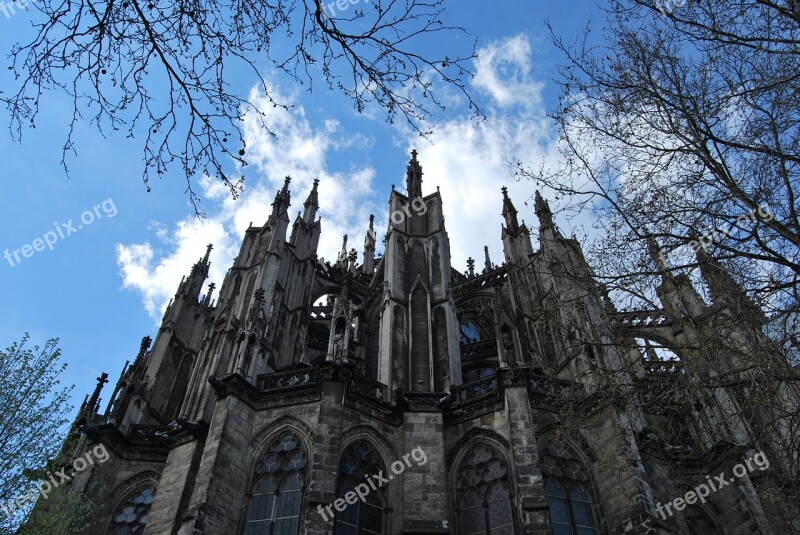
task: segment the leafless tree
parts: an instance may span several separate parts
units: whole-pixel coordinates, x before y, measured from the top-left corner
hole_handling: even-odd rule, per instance
[[[242,190],[244,177],[233,178],[224,169],[234,163],[247,165],[242,119],[247,113],[257,118],[259,127],[273,135],[256,98],[238,94],[230,80],[250,76],[270,105],[288,109],[292,105],[277,98],[267,72],[274,71],[311,90],[315,77],[352,100],[358,112],[373,104],[383,108],[389,121],[404,118],[415,131],[426,134],[424,121],[444,105],[437,91],[457,89],[475,113],[481,114],[465,87],[475,49],[448,54],[441,43],[467,31],[444,23],[444,0],[339,0],[323,4],[323,0],[217,1],[179,0],[164,2],[137,0],[39,0],[28,5],[35,11],[33,38],[10,51],[11,67],[18,83],[14,90],[0,97],[10,113],[12,135],[19,140],[25,128],[35,125],[43,96],[54,91],[66,93],[72,100],[72,119],[61,159],[66,171],[69,153],[75,154],[75,126],[84,119],[98,126],[104,135],[117,131],[143,139],[144,182],[148,189],[151,178],[166,174],[177,164],[186,177],[188,195],[196,212],[198,197],[192,187],[197,174],[204,173],[222,180],[234,197]]]
[[[567,59],[559,73],[560,102],[552,116],[559,130],[563,164],[535,168],[536,162],[518,162],[518,175],[555,192],[564,213],[593,212],[597,227],[585,247],[598,286],[586,290],[610,295],[619,309],[657,311],[669,317],[653,290],[663,281],[685,273],[701,292],[711,270],[730,292],[728,303],[706,286],[703,325],[681,347],[643,347],[641,352],[618,349],[621,359],[593,362],[582,354],[609,350],[576,343],[575,351],[584,362],[588,395],[564,386],[552,405],[561,407],[561,424],[566,431],[580,429],[595,408],[614,403],[643,412],[647,430],[637,440],[641,449],[648,440],[654,451],[669,451],[679,455],[690,434],[683,423],[691,417],[702,423],[705,412],[718,405],[720,430],[741,420],[749,421],[748,447],[766,447],[785,467],[773,490],[796,501],[800,451],[800,414],[797,403],[800,381],[797,365],[800,244],[797,192],[800,174],[800,10],[797,2],[768,0],[664,2],[660,0],[611,0],[605,11],[608,19],[600,36],[587,29],[573,42],[551,32],[553,41]],[[761,325],[768,336],[737,334],[744,325]],[[621,338],[614,345],[636,346],[636,340]],[[662,352],[670,349],[677,360],[664,361]],[[716,397],[723,390],[729,398],[722,404]],[[685,320],[687,329],[697,329],[691,320]]]
[[[658,273],[647,249],[647,237],[655,237],[672,269],[693,272],[698,266],[695,252],[707,250],[736,276],[759,306],[764,307],[788,349],[797,343],[798,276],[800,272],[800,221],[798,217],[797,189],[800,172],[800,14],[797,2],[764,0],[693,2],[666,5],[658,0],[613,0],[607,10],[608,21],[603,36],[594,36],[587,28],[579,40],[568,42],[553,33],[554,43],[568,58],[560,73],[561,100],[553,116],[559,128],[565,164],[559,169],[534,169],[529,161],[519,164],[519,173],[555,190],[568,210],[593,209],[602,233],[590,249],[590,257],[604,283],[630,306],[646,306]]]

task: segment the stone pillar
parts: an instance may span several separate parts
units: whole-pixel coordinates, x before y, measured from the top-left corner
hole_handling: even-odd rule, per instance
[[[505,387],[505,396],[510,428],[510,437],[512,461],[516,468],[519,514],[522,521],[519,532],[528,535],[543,535],[551,533],[549,519],[549,510],[545,496],[537,445],[535,437],[528,395],[526,386],[514,386]]]
[[[327,522],[319,512],[319,505],[324,510],[326,506],[332,504],[339,497],[336,493],[337,486],[343,411],[343,398],[345,391],[345,384],[339,381],[327,379],[323,382],[317,438],[316,451],[312,453],[312,459],[308,497],[308,506],[306,521],[308,535],[330,535],[333,531],[334,522],[326,512]]]
[[[173,533],[180,520],[178,516],[190,498],[193,485],[203,450],[203,443],[197,440],[193,440],[171,449],[160,478],[158,488],[145,531],[145,535],[155,535],[163,533]]]
[[[198,472],[196,485],[187,511],[183,517],[179,535],[229,535],[237,530],[246,506],[246,492],[250,483],[248,479],[250,472],[249,459],[243,453],[249,451],[249,441],[251,437],[251,423],[254,418],[254,410],[233,394],[217,401]]]
[[[451,532],[447,504],[447,472],[445,463],[444,428],[442,412],[434,408],[415,411],[408,411],[403,414],[404,450],[399,455],[406,455],[416,448],[421,448],[427,457],[427,463],[418,466],[412,459],[410,468],[406,463],[401,477],[403,486],[403,520],[402,525],[403,533],[447,534]],[[388,469],[389,475],[393,473],[390,465]]]

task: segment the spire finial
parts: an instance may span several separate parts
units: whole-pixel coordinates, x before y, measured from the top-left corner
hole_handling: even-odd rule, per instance
[[[489,253],[489,249],[487,245],[484,246],[485,260],[485,271],[489,271],[492,269],[492,265]]]
[[[316,216],[316,212],[319,207],[318,196],[318,189],[319,179],[315,177],[312,188],[304,204],[305,211],[303,217],[304,220],[308,223],[312,223]]]
[[[423,174],[422,169],[417,159],[417,152],[415,149],[411,151],[412,158],[407,167],[407,176],[406,180],[407,184],[407,193],[410,199],[422,195],[421,188],[422,178]]]
[[[371,231],[374,230],[374,218],[375,218],[374,214],[370,214],[369,219],[370,223],[369,224],[369,228]]]
[[[508,195],[508,188],[504,186],[500,188],[503,195],[503,209],[502,214],[505,220],[507,229],[512,235],[516,235],[519,230],[519,226],[517,218],[517,211]]]
[[[659,271],[663,273],[668,273],[670,269],[669,265],[664,256],[664,254],[654,236],[648,233],[646,240],[649,254],[655,263]]]
[[[541,227],[553,227],[552,213],[547,202],[542,197],[539,190],[536,190],[535,195],[535,212],[539,219]]]

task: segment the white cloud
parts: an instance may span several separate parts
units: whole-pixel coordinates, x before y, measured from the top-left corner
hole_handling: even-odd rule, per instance
[[[477,51],[476,70],[473,85],[488,95],[501,107],[509,107],[515,105],[520,105],[529,109],[540,108],[542,83],[532,79],[531,75],[532,59],[531,46],[527,37],[523,35],[517,35],[512,37],[492,42],[485,47]]]
[[[148,242],[118,246],[118,259],[125,286],[140,293],[149,314],[157,321],[181,278],[204,251],[207,243],[214,242],[211,279],[219,284],[238,250],[244,230],[251,224],[262,225],[271,211],[270,205],[285,176],[292,175],[292,221],[309,192],[313,179],[319,177],[323,234],[318,254],[332,260],[341,246],[341,235],[347,233],[350,237],[349,245],[360,250],[369,213],[375,213],[379,243],[385,230],[388,216],[385,202],[388,191],[373,191],[376,170],[364,164],[355,164],[346,171],[332,171],[330,161],[335,151],[353,144],[364,146],[364,137],[343,134],[337,121],[327,120],[315,130],[301,106],[288,111],[267,105],[267,121],[276,137],[259,130],[254,120],[246,119],[247,155],[258,176],[238,200],[232,200],[221,185],[210,179],[201,180],[202,195],[216,206],[202,222],[191,217],[179,222],[173,232],[158,231],[161,246],[158,250]],[[474,84],[493,99],[486,108],[492,113],[480,124],[464,117],[436,124],[429,144],[399,125],[397,131],[407,149],[418,148],[424,172],[423,192],[431,193],[438,184],[441,188],[454,268],[464,271],[468,255],[474,257],[479,271],[483,265],[483,246],[488,244],[494,264],[503,262],[501,235],[502,186],[506,185],[520,215],[536,233],[537,223],[532,207],[524,206],[535,190],[531,182],[516,182],[513,163],[520,159],[531,165],[558,160],[557,142],[540,100],[541,83],[531,78],[532,50],[525,37],[517,36],[490,44],[479,52]],[[396,183],[405,170],[397,169]],[[382,150],[401,150],[390,145]]]
[[[341,245],[341,236],[347,232],[351,238],[350,245],[357,246],[366,230],[368,209],[377,207],[372,200],[374,169],[367,167],[354,167],[345,173],[329,171],[327,161],[330,151],[349,144],[338,131],[339,125],[334,121],[326,121],[322,129],[314,131],[301,106],[288,111],[267,105],[259,95],[253,94],[249,98],[263,101],[261,108],[267,110],[266,122],[277,136],[272,136],[257,127],[255,119],[245,119],[245,134],[249,164],[259,172],[247,174],[251,177],[246,190],[237,200],[233,200],[223,184],[206,176],[200,182],[202,196],[214,208],[207,210],[208,216],[202,220],[189,216],[178,222],[172,232],[159,223],[151,224],[161,245],[157,249],[149,242],[117,245],[117,256],[124,287],[140,293],[147,312],[155,321],[159,321],[181,278],[204,253],[207,243],[213,243],[215,247],[211,255],[212,266],[209,280],[220,284],[239,249],[244,231],[251,225],[262,226],[270,214],[276,190],[283,186],[285,176],[291,176],[292,205],[289,215],[292,222],[311,188],[314,178],[320,178],[319,195],[325,201],[318,214],[323,220],[323,234],[318,253],[328,259],[334,258]]]
[[[523,204],[535,193],[531,182],[518,182],[514,176],[514,162],[523,157],[529,162],[558,158],[546,122],[532,117],[513,117],[495,116],[479,124],[463,121],[454,121],[438,126],[431,139],[432,144],[418,147],[424,174],[423,189],[427,194],[436,186],[440,186],[450,243],[452,263],[460,272],[466,270],[466,257],[473,256],[480,271],[483,266],[483,246],[488,244],[493,263],[499,264],[503,262],[501,235],[502,187],[506,185],[520,217],[530,226],[537,223],[533,210]]]
[[[484,268],[484,245],[488,245],[492,263],[499,264],[504,261],[501,238],[502,187],[507,186],[521,223],[523,219],[532,230],[532,238],[536,240],[538,224],[531,202],[535,188],[531,181],[519,182],[515,176],[515,162],[521,161],[532,167],[548,161],[553,168],[560,158],[556,138],[539,96],[544,84],[532,79],[532,51],[526,36],[518,35],[494,42],[479,50],[474,85],[489,95],[495,101],[486,120],[478,123],[470,120],[454,120],[435,126],[431,144],[420,144],[417,137],[408,135],[408,146],[418,148],[424,173],[423,189],[427,194],[438,184],[442,193],[453,268],[465,271],[467,257],[474,257],[478,271]],[[520,107],[507,109],[517,103]]]

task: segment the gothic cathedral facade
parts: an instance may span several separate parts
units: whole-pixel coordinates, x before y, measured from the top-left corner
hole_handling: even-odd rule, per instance
[[[105,409],[100,408],[101,385],[84,403],[76,422],[74,456],[102,442],[110,453],[109,460],[77,475],[70,488],[93,502],[92,524],[85,535],[514,534],[783,534],[800,528],[796,503],[769,494],[797,458],[753,433],[742,392],[722,387],[703,400],[686,392],[693,375],[718,374],[733,366],[735,348],[764,340],[759,314],[747,309],[727,275],[708,257],[703,273],[715,302],[707,304],[685,276],[671,274],[661,262],[660,306],[644,312],[618,312],[594,280],[577,240],[562,236],[545,201],[537,192],[538,251],[504,187],[501,196],[504,262],[493,264],[487,250],[482,269],[470,258],[466,273],[452,268],[441,193],[423,193],[422,168],[414,151],[407,169],[406,194],[392,189],[383,255],[376,254],[376,234],[371,216],[361,256],[345,242],[335,263],[317,257],[321,229],[316,181],[301,215],[291,224],[289,179],[276,196],[266,224],[246,230],[239,253],[213,301],[214,285],[201,295],[210,268],[208,252],[180,284],[153,341],[146,336],[135,359],[116,382]],[[734,482],[665,515],[663,505],[758,453],[771,461],[768,469],[749,470]],[[697,358],[705,334],[722,316],[735,318],[733,330],[718,338],[720,347],[737,346],[713,359]],[[800,396],[789,388],[780,394],[796,408]],[[663,360],[655,348],[674,348],[675,360]],[[775,437],[789,432],[773,419]]]

